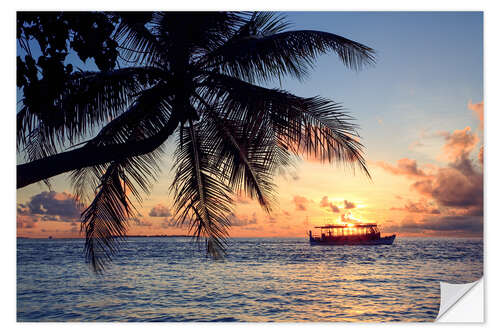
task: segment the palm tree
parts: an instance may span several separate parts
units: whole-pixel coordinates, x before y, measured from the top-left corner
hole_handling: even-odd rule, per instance
[[[26,98],[18,115],[18,149],[26,152],[29,162],[18,166],[18,188],[69,171],[76,195],[87,207],[82,214],[82,229],[86,235],[86,257],[96,271],[102,270],[118,248],[119,240],[126,235],[127,221],[136,212],[131,197],[141,201],[141,193],[147,193],[160,172],[158,162],[166,139],[174,135],[177,143],[175,154],[175,175],[171,188],[176,221],[205,243],[207,252],[215,258],[224,254],[234,193],[243,194],[256,199],[265,211],[270,212],[275,204],[275,185],[272,179],[277,172],[292,165],[296,156],[310,156],[323,161],[357,165],[369,176],[362,153],[363,147],[351,118],[338,103],[319,97],[302,98],[283,90],[266,88],[257,84],[288,76],[304,80],[319,54],[334,52],[346,66],[355,70],[374,62],[374,51],[367,46],[331,33],[307,30],[291,31],[285,18],[274,13],[209,12],[205,13],[144,12],[140,13],[115,13],[120,19],[114,36],[120,46],[122,59],[132,66],[107,71],[91,72],[78,71],[71,74],[63,92],[51,106],[51,112],[40,113],[40,106],[31,104]]]

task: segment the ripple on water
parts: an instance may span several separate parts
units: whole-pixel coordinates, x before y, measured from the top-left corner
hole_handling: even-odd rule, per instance
[[[446,239],[399,239],[394,246],[374,247],[310,247],[304,239],[238,239],[230,240],[228,257],[222,262],[215,262],[205,258],[190,240],[179,238],[134,238],[128,240],[110,268],[102,277],[94,276],[82,260],[83,240],[40,240],[22,239],[17,241],[17,317],[19,321],[313,321],[433,321],[439,309],[439,281],[458,283],[472,282],[482,276],[482,240]]]

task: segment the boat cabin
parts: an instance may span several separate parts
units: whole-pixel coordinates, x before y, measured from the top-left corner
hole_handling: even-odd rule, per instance
[[[340,238],[341,237],[360,236],[364,238],[380,238],[380,232],[376,224],[330,224],[328,225],[320,226],[315,228],[320,230],[319,236],[318,234],[313,235],[310,230],[310,237],[314,239],[321,240]]]
[[[329,224],[317,227],[314,228],[319,230],[319,234],[314,234],[310,230],[309,232],[310,245],[392,245],[396,236],[395,234],[390,236],[382,237],[379,229],[376,224],[359,223],[359,224],[346,223],[344,224]]]

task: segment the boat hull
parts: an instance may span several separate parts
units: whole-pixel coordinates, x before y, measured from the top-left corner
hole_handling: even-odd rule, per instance
[[[382,237],[378,239],[364,240],[354,239],[332,240],[315,240],[314,238],[310,238],[310,244],[313,245],[330,245],[328,246],[335,245],[392,245],[397,235],[392,235],[390,236]]]

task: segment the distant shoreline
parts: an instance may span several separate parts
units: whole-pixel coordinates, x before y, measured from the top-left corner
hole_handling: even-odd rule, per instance
[[[164,237],[171,238],[180,238],[184,237],[185,238],[191,237],[193,236],[185,235],[128,235],[123,238],[138,238],[145,237],[149,238],[153,237],[157,237],[166,238]],[[60,238],[54,237],[34,237],[18,236],[15,238],[20,239],[86,239],[83,237],[58,237]]]
[[[485,237],[483,235],[473,236],[399,236],[398,234],[398,238],[422,238],[445,239],[478,239]],[[131,235],[124,238],[142,238],[140,237],[151,238],[157,237],[164,238],[191,238],[194,236],[186,235]],[[292,237],[266,236],[254,236],[252,237],[228,237],[231,239],[237,239],[260,238],[281,238],[285,239],[296,238],[298,239],[305,238],[307,237],[298,237],[300,236]],[[48,237],[35,237],[17,236],[16,239],[49,239]],[[83,237],[53,237],[51,239],[86,239]]]

